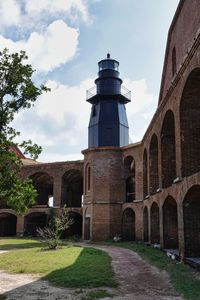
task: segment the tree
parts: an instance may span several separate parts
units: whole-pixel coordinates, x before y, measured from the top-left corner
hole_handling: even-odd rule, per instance
[[[14,152],[11,151],[11,146],[15,145],[23,148],[26,154],[29,154],[34,159],[36,159],[43,149],[36,144],[33,144],[31,140],[25,141],[19,144],[15,142],[16,137],[21,134],[10,125],[16,114],[21,110],[30,108],[34,103],[39,95],[49,90],[46,86],[42,85],[37,87],[32,80],[32,76],[34,71],[31,65],[25,63],[28,58],[24,51],[10,54],[7,48],[0,52],[0,205],[6,205],[14,209],[17,213],[21,214],[25,213],[30,206],[34,204],[37,193],[32,184],[31,180],[27,178],[23,180],[19,177],[22,164],[21,161]]]

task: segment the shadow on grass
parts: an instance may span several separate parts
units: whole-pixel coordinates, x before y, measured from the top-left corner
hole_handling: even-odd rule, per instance
[[[79,288],[107,287],[116,287],[117,285],[116,281],[115,281],[113,272],[111,268],[111,260],[109,256],[105,252],[91,248],[84,248],[74,264],[68,267],[53,271],[44,277],[43,279],[50,281],[52,284],[66,287]]]
[[[21,275],[21,283],[24,282],[24,284],[6,292],[7,286],[4,287],[4,292],[0,287],[1,296],[10,297],[10,299],[27,299],[31,298],[35,296],[38,299],[48,299],[49,295],[54,295],[56,299],[64,299],[70,297],[69,293],[76,294],[78,290],[81,291],[81,296],[86,296],[89,290],[83,291],[82,288],[89,288],[112,287],[116,287],[117,284],[114,278],[111,266],[111,260],[109,256],[105,252],[91,248],[84,248],[76,260],[73,265],[55,270],[44,276],[41,280],[37,280],[30,282],[22,280],[24,275],[26,279],[26,274],[9,274],[12,278],[11,282],[17,282],[17,276],[19,279]],[[67,290],[58,287],[74,288],[74,290]],[[47,281],[48,281],[52,284],[50,287]]]
[[[30,238],[18,238],[14,237],[16,238],[0,238],[0,250],[6,250],[23,249],[28,249],[37,247],[41,247],[42,244],[41,243],[39,240]]]

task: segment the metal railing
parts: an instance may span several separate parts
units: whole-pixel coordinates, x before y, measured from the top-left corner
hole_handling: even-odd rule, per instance
[[[94,86],[93,87],[87,90],[86,91],[86,100],[87,100],[97,95],[97,88],[98,87]],[[129,90],[125,87],[121,85],[121,90],[120,94],[130,100],[131,100],[131,91]]]

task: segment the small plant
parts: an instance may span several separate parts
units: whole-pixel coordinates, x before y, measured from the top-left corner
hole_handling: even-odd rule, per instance
[[[113,237],[113,241],[116,242],[121,242],[121,240],[122,240],[120,235],[118,234],[117,234]]]
[[[40,238],[45,245],[46,246],[45,248],[49,250],[56,250],[61,244],[61,237],[64,231],[70,227],[73,223],[73,220],[70,218],[68,209],[65,206],[60,217],[56,217],[51,210],[50,215],[50,216],[47,227],[42,228],[38,228],[37,232]]]

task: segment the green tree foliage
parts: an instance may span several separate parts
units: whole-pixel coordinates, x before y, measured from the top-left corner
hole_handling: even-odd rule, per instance
[[[0,205],[6,205],[14,209],[17,213],[21,214],[25,213],[30,206],[34,204],[37,193],[32,184],[31,179],[20,179],[19,175],[22,164],[20,160],[15,153],[11,151],[11,147],[14,145],[24,148],[25,154],[29,154],[34,159],[36,159],[43,149],[39,145],[33,144],[31,140],[25,141],[19,144],[15,142],[16,137],[20,135],[11,125],[11,123],[14,119],[15,115],[21,110],[30,108],[34,103],[39,95],[49,90],[48,88],[43,85],[36,87],[32,80],[32,76],[34,71],[31,65],[26,63],[27,57],[24,51],[17,53],[10,54],[7,48],[0,52]]]

